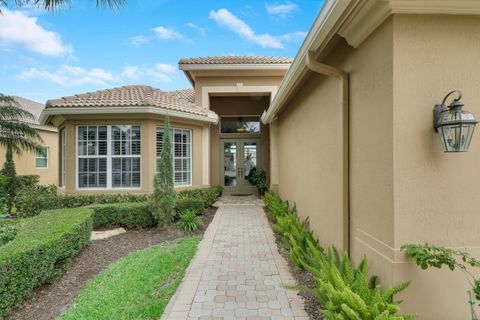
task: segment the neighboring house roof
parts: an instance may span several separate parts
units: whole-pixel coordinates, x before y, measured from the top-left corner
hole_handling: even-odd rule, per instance
[[[19,107],[31,113],[34,117],[34,119],[23,119],[23,121],[31,125],[36,128],[40,129],[51,130],[58,130],[52,126],[41,125],[39,120],[41,113],[45,107],[45,105],[41,103],[17,96],[11,96],[17,103]]]
[[[87,112],[92,113],[100,113],[109,109],[115,108],[115,113],[128,113],[141,112],[140,107],[152,108],[144,112],[154,112],[163,114],[168,113],[172,116],[190,118],[212,122],[216,122],[218,117],[215,113],[194,103],[194,90],[188,89],[166,92],[150,86],[138,85],[132,86],[126,86],[74,95],[60,98],[47,101],[46,108],[41,120],[45,122],[48,115],[52,115],[66,113],[70,114]]]
[[[290,64],[294,59],[287,57],[260,56],[208,56],[206,57],[202,57],[186,58],[179,60],[179,64],[236,64]]]

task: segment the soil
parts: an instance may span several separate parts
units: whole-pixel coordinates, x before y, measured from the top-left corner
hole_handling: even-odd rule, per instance
[[[276,242],[279,252],[287,261],[292,273],[300,287],[299,294],[304,300],[304,307],[310,319],[315,320],[319,320],[324,318],[321,312],[321,306],[315,296],[313,290],[315,287],[315,281],[313,275],[309,272],[305,270],[297,268],[291,261],[289,251],[286,247],[282,240],[282,237],[276,233],[274,233]],[[265,207],[265,211],[267,214],[267,210]],[[270,224],[273,223],[269,220]]]
[[[191,233],[187,233],[179,230],[174,226],[161,230],[157,229],[129,230],[126,233],[101,240],[97,240],[93,242],[82,251],[74,260],[71,267],[58,279],[52,283],[38,287],[28,299],[24,301],[21,307],[13,311],[7,318],[9,320],[45,320],[54,319],[58,316],[72,303],[75,298],[82,290],[84,286],[88,281],[101,272],[112,263],[134,251],[146,248],[159,243],[172,240],[189,235],[196,234],[202,234],[213,218],[217,208],[209,208],[203,217],[204,225],[201,229]]]

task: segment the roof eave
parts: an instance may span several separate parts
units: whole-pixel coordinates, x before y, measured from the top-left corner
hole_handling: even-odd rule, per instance
[[[326,0],[307,36],[288,71],[279,87],[279,89],[270,106],[262,116],[262,122],[270,123],[289,99],[295,88],[307,73],[306,54],[310,51],[316,52],[317,57],[336,33],[345,38],[348,44],[355,48],[362,44],[365,39],[392,14],[440,14],[463,15],[480,15],[480,0],[437,0],[433,1],[417,0],[381,0],[376,1],[366,0]]]
[[[53,116],[60,115],[91,114],[130,114],[147,113],[159,115],[167,115],[184,119],[204,122],[216,124],[218,123],[218,116],[215,114],[201,115],[179,111],[173,110],[168,110],[152,106],[134,106],[130,107],[126,106],[120,107],[51,107],[43,110],[39,119],[40,123],[44,125],[48,123]]]

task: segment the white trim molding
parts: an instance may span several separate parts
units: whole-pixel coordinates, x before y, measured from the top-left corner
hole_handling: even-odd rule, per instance
[[[210,123],[218,123],[218,116],[212,112],[207,115],[192,114],[173,110],[167,110],[155,107],[143,106],[134,106],[130,107],[124,106],[126,107],[55,107],[44,109],[40,117],[40,123],[44,124],[48,122],[51,117],[57,115],[65,115],[86,114],[90,115],[107,114],[130,114],[147,113],[161,115],[168,115],[171,117],[175,117],[184,119],[200,121]]]
[[[476,0],[377,0],[373,1],[366,1],[362,2],[362,6],[344,29],[339,31],[339,34],[346,39],[349,44],[354,47],[358,47],[372,32],[392,14],[431,14],[464,15],[480,15],[480,1]]]

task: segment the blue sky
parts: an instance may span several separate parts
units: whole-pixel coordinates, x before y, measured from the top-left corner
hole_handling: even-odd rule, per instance
[[[2,10],[0,17],[0,92],[9,95],[17,95],[41,102],[67,95],[131,84],[147,84],[166,90],[171,90],[191,87],[183,73],[179,72],[177,63],[180,58],[213,55],[255,55],[294,56],[321,7],[323,1],[232,1],[127,0],[127,5],[116,12],[97,8],[93,0],[73,0],[71,8],[51,14],[32,7],[19,9],[12,4]]]

